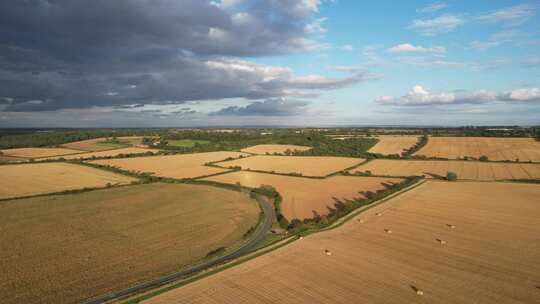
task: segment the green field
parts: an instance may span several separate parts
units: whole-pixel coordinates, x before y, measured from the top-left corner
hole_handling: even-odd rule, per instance
[[[0,282],[0,297],[2,303],[77,303],[92,296],[100,295],[174,272],[195,262],[203,260],[208,253],[222,247],[230,248],[244,242],[243,237],[248,230],[258,223],[260,210],[257,203],[242,193],[209,186],[178,184],[154,184],[118,187],[68,195],[56,195],[0,202],[0,243],[10,246],[0,246],[0,268],[4,277]]]
[[[186,139],[182,140],[168,140],[168,146],[180,147],[191,148],[198,144],[199,145],[205,145],[210,143],[210,141],[204,140],[195,140]]]

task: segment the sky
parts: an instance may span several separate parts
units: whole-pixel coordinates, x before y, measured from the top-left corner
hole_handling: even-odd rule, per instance
[[[3,0],[0,4],[0,128],[28,127],[180,127],[245,126],[356,126],[379,125],[442,126],[482,125],[540,125],[540,1],[479,0],[469,1],[241,0]]]

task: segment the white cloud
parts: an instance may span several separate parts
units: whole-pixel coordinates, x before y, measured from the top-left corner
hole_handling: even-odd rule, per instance
[[[476,19],[483,22],[492,23],[502,23],[507,26],[516,26],[525,23],[531,16],[535,15],[536,11],[536,7],[532,5],[527,4],[515,5],[517,6],[507,7],[502,9],[489,12],[479,15]]]
[[[510,101],[540,101],[540,89],[538,88],[530,88],[526,89],[519,89],[507,92],[505,92],[499,96],[501,100]]]
[[[476,40],[469,43],[469,49],[480,50],[486,50],[500,45],[500,42],[492,41],[482,41]]]
[[[428,48],[420,46],[415,46],[411,44],[407,43],[403,44],[397,45],[386,50],[391,53],[436,53],[440,54],[446,52],[446,48],[440,46],[430,47]]]
[[[342,48],[342,50],[347,51],[353,51],[354,49],[355,48],[351,45],[347,44],[348,45],[343,45]]]
[[[328,19],[324,17],[323,18],[319,18],[310,23],[305,26],[305,30],[306,32],[311,34],[316,33],[324,33],[328,31],[326,30],[328,29],[324,28],[323,23]]]
[[[462,90],[450,92],[434,92],[420,85],[416,85],[406,94],[400,97],[384,96],[375,99],[375,102],[381,105],[408,106],[434,106],[441,105],[464,104],[479,104],[488,102],[499,101],[515,102],[540,101],[540,89],[536,88],[518,89],[501,93],[491,92],[493,91],[480,90],[473,92],[464,91]]]
[[[443,9],[448,7],[448,5],[444,2],[437,2],[416,10],[418,14],[419,13],[432,13]]]
[[[460,16],[447,14],[435,18],[429,19],[420,19],[414,20],[412,24],[406,28],[410,29],[417,30],[420,34],[428,36],[432,36],[438,34],[450,32],[457,28],[465,23],[464,19]]]

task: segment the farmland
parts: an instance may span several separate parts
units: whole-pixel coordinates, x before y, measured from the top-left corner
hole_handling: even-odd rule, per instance
[[[136,180],[128,177],[84,166],[62,163],[42,163],[40,164],[32,164],[6,165],[0,166],[0,174],[2,177],[0,180],[0,199],[57,192],[68,190],[97,187],[103,187],[109,184],[113,185],[118,184],[126,184]]]
[[[296,156],[292,157],[288,156],[273,156],[259,155],[240,159],[217,163],[217,165],[227,168],[232,167],[240,167],[243,169],[248,169],[268,172],[272,172],[288,174],[292,173],[301,174],[307,176],[325,176],[338,171],[357,165],[364,161],[364,159],[344,157],[325,157],[305,156],[307,157]]]
[[[184,154],[161,156],[142,157],[122,159],[109,159],[92,161],[89,163],[111,166],[120,168],[124,170],[152,174],[156,176],[182,179],[183,178],[193,178],[220,173],[228,171],[228,169],[224,169],[206,166],[204,164],[210,162],[223,160],[227,158],[235,158],[246,154],[238,152],[210,152],[206,153]]]
[[[371,171],[372,175],[393,176],[419,176],[423,175],[427,177],[445,177],[448,171],[456,173],[459,179],[488,181],[495,180],[526,179],[540,179],[540,164],[516,163],[501,163],[489,162],[467,161],[427,161],[413,160],[409,161],[401,160],[373,160],[352,170],[350,173]]]
[[[263,145],[258,145],[249,147],[241,150],[243,152],[255,154],[284,154],[287,150],[292,151],[305,151],[310,149],[312,148],[307,146],[291,145],[275,145],[265,144]]]
[[[9,246],[0,246],[0,266],[3,278],[0,282],[0,297],[3,303],[77,303],[85,299],[171,273],[202,259],[211,251],[221,247],[229,247],[242,242],[243,234],[257,223],[260,211],[256,202],[242,193],[206,186],[155,183],[98,190],[74,195],[56,195],[0,202],[0,243]]]
[[[540,233],[538,199],[540,195],[540,185],[503,183],[463,182],[451,183],[431,181],[367,211],[339,228],[310,236],[245,263],[143,302],[144,304],[213,303],[218,299],[220,303],[237,303],[240,298],[245,303],[355,303],[360,301],[367,303],[537,303],[539,298],[538,284],[540,280],[539,247],[538,237]]]
[[[80,153],[76,154],[53,157],[43,158],[46,159],[57,159],[62,158],[67,160],[76,159],[86,159],[94,157],[113,157],[121,155],[121,154],[126,155],[132,154],[155,153],[159,151],[155,149],[149,149],[134,147],[130,147],[128,148],[124,148],[109,150],[92,152]],[[42,158],[38,160],[43,160]]]
[[[383,154],[385,155],[394,154],[402,154],[405,150],[410,148],[415,145],[418,141],[418,136],[394,136],[389,135],[385,136],[381,136],[375,137],[380,141],[367,152]]]
[[[118,137],[116,143],[107,140],[107,138],[99,138],[80,141],[69,143],[63,144],[62,147],[76,150],[89,151],[93,152],[98,151],[102,151],[119,148],[127,148],[125,147],[140,145],[143,137],[137,136],[128,136],[126,137]]]
[[[61,148],[17,148],[13,149],[0,150],[4,154],[2,155],[13,157],[33,159],[58,156],[74,154],[81,153],[81,151],[71,149]]]
[[[254,188],[264,185],[271,185],[276,188],[283,198],[281,209],[282,214],[289,220],[296,219],[314,218],[314,212],[320,215],[325,215],[329,213],[329,207],[334,209],[335,199],[347,199],[360,198],[365,197],[358,192],[367,191],[374,191],[386,188],[381,183],[399,183],[401,179],[391,178],[363,177],[357,177],[335,176],[324,179],[315,179],[298,177],[282,176],[271,174],[241,171],[210,177],[205,179],[212,181],[232,184],[239,183],[244,186]]]
[[[484,155],[490,160],[532,161],[536,162],[540,162],[540,142],[536,141],[532,138],[502,138],[480,137],[430,137],[427,145],[414,154],[417,155],[424,155],[430,157],[439,157],[453,159],[468,157],[479,158]]]

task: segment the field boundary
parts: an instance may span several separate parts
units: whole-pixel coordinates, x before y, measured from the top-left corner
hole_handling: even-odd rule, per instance
[[[264,221],[260,226],[260,229],[256,229],[251,235],[251,237],[247,240],[234,251],[228,253],[214,258],[214,259],[202,262],[191,266],[181,271],[176,272],[145,282],[140,283],[128,288],[98,296],[82,301],[85,304],[96,304],[116,301],[124,297],[132,296],[146,291],[151,290],[176,281],[179,279],[184,279],[213,267],[215,267],[232,260],[239,258],[248,253],[265,237],[267,232],[271,230],[274,216],[273,206],[268,202],[262,200],[260,196],[256,196],[255,198],[261,210],[266,215],[263,217]]]
[[[195,276],[176,283],[172,285],[125,302],[122,304],[137,304],[143,301],[154,297],[171,290],[182,287],[189,284],[209,276],[223,271],[251,260],[255,258],[283,247],[293,242],[298,240],[307,235],[331,230],[339,227],[360,214],[389,200],[401,194],[414,189],[428,182],[424,179],[412,185],[399,191],[393,193],[377,201],[363,207],[361,207],[347,215],[337,220],[327,227],[319,229],[307,230],[297,234],[293,234],[259,249],[256,251],[230,262],[230,264],[225,264],[220,267],[211,270],[205,273],[201,273],[199,276]]]

